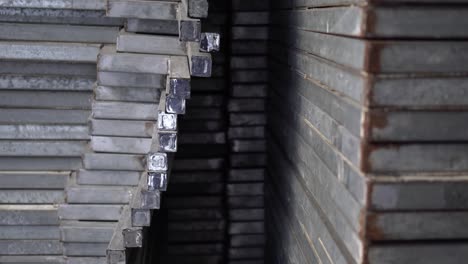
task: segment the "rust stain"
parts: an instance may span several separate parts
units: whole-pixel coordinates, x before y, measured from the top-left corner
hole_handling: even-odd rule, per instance
[[[382,129],[386,127],[387,127],[388,123],[387,113],[385,111],[379,110],[372,110],[370,113],[371,116],[370,117],[369,129],[376,128]],[[372,131],[369,131],[369,133],[372,133]]]
[[[365,6],[367,7],[363,7],[364,15],[364,20],[362,26],[361,24],[363,35],[366,37],[372,37],[375,33],[375,29],[377,21],[377,16],[372,6]]]
[[[372,146],[370,143],[369,137],[370,133],[370,117],[368,112],[365,112],[364,114],[363,112],[362,131],[361,146],[360,151],[361,149],[360,158],[360,163],[359,165],[362,172],[366,173],[372,170],[372,165],[369,160],[371,152],[372,152]]]
[[[369,212],[371,200],[373,189],[373,182],[368,177],[366,180],[367,189],[366,187],[366,197],[365,206],[361,209],[360,214],[360,229],[358,235],[362,243],[362,249],[363,247],[362,255],[362,259],[361,264],[369,264],[369,257],[368,259],[369,251],[369,247],[371,242],[368,238],[368,232],[369,234],[368,225],[368,221],[372,222],[372,217],[370,212]]]
[[[363,105],[369,107],[369,108],[373,106],[373,100],[374,102],[373,96],[374,98],[373,88],[375,84],[376,78],[374,75],[370,74],[365,74],[364,77],[365,78],[362,97],[364,97],[362,99]]]
[[[363,114],[362,128],[361,151],[360,169],[365,173],[368,173],[372,171],[372,164],[370,159],[372,152],[378,149],[391,148],[398,147],[398,145],[386,144],[372,144],[372,130],[375,128],[382,129],[388,126],[388,120],[387,113],[382,110],[377,110],[373,109],[368,111]]]
[[[151,135],[154,127],[154,124],[151,122],[145,122],[145,132],[150,135]]]
[[[365,45],[365,54],[364,71],[372,73],[378,73],[381,71],[380,66],[381,66],[380,59],[381,50],[384,46],[384,44],[376,41],[373,41],[367,40]]]
[[[385,236],[384,232],[378,227],[378,223],[379,215],[376,213],[370,213],[367,215],[366,228],[366,239],[369,240],[375,241],[376,240],[382,240],[386,237]]]

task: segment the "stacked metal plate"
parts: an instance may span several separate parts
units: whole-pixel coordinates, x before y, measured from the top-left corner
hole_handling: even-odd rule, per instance
[[[203,195],[220,194],[209,188],[196,188],[188,182],[192,179],[190,173],[204,176],[206,172],[193,171],[219,169],[223,161],[209,156],[209,150],[218,151],[224,142],[224,133],[212,133],[211,120],[203,120],[205,116],[216,115],[216,107],[220,107],[222,103],[216,95],[201,94],[194,96],[190,90],[195,86],[190,77],[210,77],[212,72],[212,58],[208,52],[219,50],[219,33],[201,33],[200,17],[206,16],[207,8],[205,1],[193,1],[176,2],[156,1],[109,1],[107,16],[127,18],[126,27],[119,34],[116,47],[105,47],[101,52],[98,64],[98,85],[104,87],[124,86],[127,91],[117,95],[138,96],[137,103],[121,105],[113,110],[107,105],[99,108],[110,114],[106,119],[135,119],[147,121],[158,120],[150,124],[142,122],[137,131],[149,137],[140,141],[132,141],[132,135],[116,135],[125,136],[120,143],[115,141],[118,137],[110,137],[110,147],[93,148],[94,151],[119,152],[119,158],[129,154],[147,154],[145,162],[137,156],[131,156],[130,160],[145,163],[145,168],[141,167],[127,168],[137,170],[144,170],[140,183],[133,191],[132,201],[124,208],[107,250],[107,259],[109,263],[130,263],[150,258],[169,259],[173,263],[183,263],[176,259],[184,260],[186,254],[201,254],[190,249],[193,243],[206,242],[211,233],[195,232],[184,232],[185,230],[168,230],[168,242],[164,243],[165,236],[151,237],[149,236],[161,227],[141,228],[151,224],[151,210],[160,208],[160,191],[172,190],[165,204],[167,211],[155,213],[158,218],[163,218],[166,212],[170,225],[186,228],[190,225],[197,226],[196,220],[204,219],[202,202],[220,204],[222,200],[216,196],[212,197]],[[188,123],[183,126],[189,131],[181,138],[177,132],[183,122],[178,122],[178,115],[184,115],[188,106],[194,106],[193,113],[187,115]],[[163,244],[162,253],[155,256],[149,253],[149,247],[145,245],[145,241],[149,244]],[[120,130],[111,124],[109,131],[129,133],[128,125],[123,125]],[[199,122],[206,122],[208,131],[199,131]],[[182,156],[174,161],[174,153],[182,149]],[[204,158],[197,154],[202,148],[206,149]],[[176,183],[173,187],[167,185],[173,178]],[[129,252],[126,248],[142,248]],[[171,171],[182,174],[173,177]],[[119,165],[126,163],[123,159],[119,159]],[[202,195],[197,197],[186,197],[193,194]],[[193,262],[197,257],[190,257]],[[166,223],[158,221],[159,225]]]
[[[253,263],[264,263],[264,245],[265,241],[264,226],[264,180],[266,160],[265,126],[266,122],[265,104],[268,82],[268,65],[267,61],[268,45],[268,26],[269,20],[268,1],[232,1],[230,44],[230,83],[228,108],[229,116],[229,128],[230,162],[227,188],[226,192],[228,205],[229,224],[228,228],[229,240],[228,263],[236,264]]]
[[[225,113],[226,97],[226,69],[225,47],[226,15],[225,4],[220,1],[218,3],[210,2],[208,17],[202,20],[202,31],[215,32],[221,35],[222,44],[220,51],[212,54],[212,72],[210,78],[192,77],[191,82],[191,97],[187,104],[187,113],[179,119],[179,144],[178,151],[175,157],[169,186],[162,199],[162,208],[158,213],[163,214],[161,223],[163,232],[158,238],[160,251],[157,257],[160,263],[179,264],[209,264],[224,263],[225,251],[225,241],[226,219],[224,195],[225,185],[224,181],[227,149],[225,132],[227,127]]]
[[[426,263],[464,263],[467,256],[467,234],[463,226],[468,218],[466,198],[468,162],[467,128],[468,60],[468,6],[466,1],[414,1],[410,0],[340,1],[278,1],[273,1],[270,64],[271,89],[269,154],[268,215],[269,222],[268,233],[276,235],[268,243],[275,255],[271,257],[271,263]]]
[[[62,255],[76,256],[82,254],[77,245],[87,234],[76,235],[80,226],[70,229],[60,219],[60,212],[56,205],[67,202],[66,194],[64,190],[73,171],[81,167],[81,154],[86,151],[89,138],[87,122],[91,108],[92,87],[96,77],[95,63],[101,44],[115,42],[122,20],[105,17],[105,1],[0,1],[0,159],[0,263],[63,263],[67,261]],[[98,225],[96,238],[106,231],[104,226]],[[70,257],[68,261],[74,263],[75,258]]]

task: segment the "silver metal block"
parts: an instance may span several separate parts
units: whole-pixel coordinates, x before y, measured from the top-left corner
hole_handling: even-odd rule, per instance
[[[158,151],[165,152],[176,152],[177,150],[177,133],[169,133],[165,132],[167,133],[159,133],[157,134],[158,146]]]
[[[168,113],[181,114],[185,114],[186,108],[186,100],[182,98],[169,95],[167,95],[166,98],[166,110]]]
[[[160,192],[158,191],[148,191],[142,190],[140,195],[141,199],[141,208],[144,209],[159,209],[160,207]]]
[[[166,153],[149,153],[147,157],[147,170],[151,172],[163,171],[167,171],[168,169],[168,157]]]
[[[220,34],[216,33],[201,33],[200,47],[200,51],[206,52],[219,51],[220,49]]]
[[[177,115],[175,114],[169,114],[162,111],[159,111],[158,114],[158,123],[157,121],[159,131],[173,131],[177,130]]]
[[[171,78],[169,77],[168,83],[167,85],[169,89],[168,88],[168,93],[171,95],[179,97],[188,99],[191,95],[191,84],[190,79],[176,78]]]
[[[123,238],[125,247],[128,248],[142,247],[143,243],[143,230],[140,228],[125,228],[127,229],[123,229]]]
[[[148,172],[148,190],[152,191],[154,190],[165,191],[167,190],[168,180],[168,176],[166,172]]]
[[[151,220],[151,210],[145,209],[140,209],[132,208],[131,211],[131,216],[132,226],[137,227],[146,226],[150,226]]]

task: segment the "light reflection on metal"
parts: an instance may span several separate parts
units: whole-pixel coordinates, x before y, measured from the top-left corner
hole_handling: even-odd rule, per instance
[[[169,114],[162,111],[159,111],[158,116],[158,130],[163,131],[173,131],[177,130],[177,115],[175,114]]]
[[[149,153],[147,159],[147,167],[148,171],[167,171],[168,167],[168,158],[166,153]]]

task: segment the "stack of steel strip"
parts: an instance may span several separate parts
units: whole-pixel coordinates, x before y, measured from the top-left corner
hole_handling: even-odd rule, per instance
[[[264,131],[266,123],[265,102],[268,79],[267,49],[269,16],[268,9],[268,1],[252,1],[238,0],[232,2],[230,45],[230,90],[228,106],[229,118],[229,129],[230,161],[226,194],[227,194],[229,223],[228,227],[229,239],[228,263],[234,264],[253,263],[264,263],[264,245],[265,241],[264,228],[264,180],[266,157],[265,152],[266,148]]]
[[[1,190],[0,201],[0,263],[7,263],[76,263],[82,252],[78,242],[90,239],[83,233],[79,234],[80,225],[70,229],[67,223],[61,221],[57,205],[66,202],[67,198],[64,190],[73,171],[81,167],[81,154],[86,151],[86,146],[89,139],[87,121],[91,107],[92,87],[96,77],[95,63],[101,44],[115,42],[122,20],[105,17],[105,1],[68,1],[62,0],[26,1],[0,1],[0,108],[0,186]],[[100,237],[108,226],[102,225],[95,225],[95,237]],[[63,255],[71,256],[64,259]]]
[[[226,158],[226,141],[225,137],[226,123],[225,113],[226,72],[225,43],[223,43],[221,51],[213,54],[212,78],[191,78],[192,96],[187,105],[187,114],[181,117],[179,124],[179,147],[175,158],[169,187],[162,200],[163,227],[164,233],[160,239],[160,253],[157,259],[162,263],[175,264],[190,263],[211,264],[224,263],[226,219],[224,197],[224,181]],[[225,3],[211,1],[208,17],[202,20],[202,27],[203,31],[220,33],[223,41],[226,29],[226,17]]]
[[[268,263],[368,263],[372,264],[407,263],[464,263],[468,254],[464,224],[468,219],[468,209],[466,201],[468,161],[467,127],[468,111],[468,40],[468,1],[369,0],[341,1],[289,1],[277,0],[273,2],[271,36],[271,96],[269,111],[269,151],[268,212],[269,247],[274,254]]]
[[[186,100],[191,97],[191,85],[190,76],[201,77],[210,77],[212,69],[211,55],[207,52],[219,49],[219,35],[210,33],[201,33],[200,22],[196,17],[205,16],[204,1],[193,0],[178,2],[152,1],[109,1],[107,12],[109,16],[128,18],[125,31],[121,31],[117,40],[116,53],[126,58],[115,62],[115,66],[121,69],[132,69],[140,74],[146,66],[152,75],[150,87],[154,89],[159,86],[164,88],[160,95],[159,106],[153,105],[144,112],[125,108],[126,112],[134,114],[146,114],[154,120],[157,116],[157,121],[150,130],[151,137],[137,153],[148,153],[146,160],[146,170],[140,180],[140,184],[133,191],[132,203],[125,207],[108,248],[107,255],[108,263],[122,263],[126,261],[132,264],[135,259],[142,260],[150,257],[146,247],[129,253],[125,248],[142,247],[144,241],[161,240],[161,237],[147,237],[148,233],[140,227],[150,225],[151,209],[159,209],[159,192],[167,190],[167,185],[171,178],[170,173],[173,167],[174,171],[188,169],[194,170],[199,167],[212,166],[212,160],[184,160],[174,161],[174,154],[177,150],[178,141],[187,144],[200,140],[218,140],[219,135],[189,135],[183,140],[178,140],[177,127],[177,115],[185,114]],[[213,98],[209,97],[194,98],[195,104],[212,104]],[[128,144],[122,147],[127,152],[139,144]],[[169,214],[179,216],[185,213],[174,208],[174,213],[169,210]],[[136,57],[135,61],[142,67],[136,67],[130,63],[130,57]],[[132,78],[126,77],[114,82],[120,84]],[[171,204],[188,204],[183,201],[174,200]],[[135,84],[145,85],[141,76]],[[157,102],[155,98],[143,95],[149,101]],[[159,62],[160,58],[166,58],[166,63]],[[177,239],[176,235],[168,235],[172,239]],[[154,74],[165,74],[160,78]],[[141,130],[148,129],[148,125]],[[107,150],[114,151],[113,147]]]

